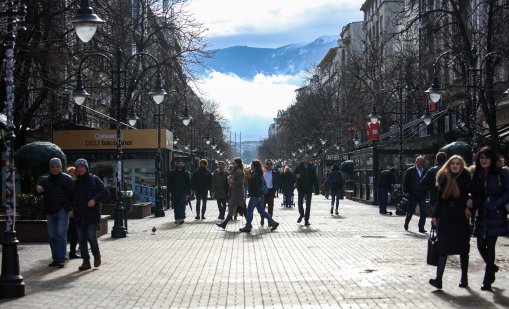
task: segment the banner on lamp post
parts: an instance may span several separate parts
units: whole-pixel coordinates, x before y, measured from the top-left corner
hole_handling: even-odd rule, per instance
[[[377,122],[374,124],[370,122],[368,122],[367,125],[368,141],[377,140],[380,138],[380,122]]]

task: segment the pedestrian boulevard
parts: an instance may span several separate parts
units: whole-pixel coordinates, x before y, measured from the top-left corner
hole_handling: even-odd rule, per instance
[[[276,199],[274,214],[280,226],[272,233],[267,226],[260,227],[260,215],[255,214],[251,235],[237,231],[244,225],[244,218],[231,222],[224,231],[216,226],[218,213],[215,201],[209,201],[205,220],[194,220],[195,213],[187,209],[187,219],[183,225],[174,225],[173,210],[166,210],[166,217],[129,220],[129,232],[126,238],[112,239],[108,233],[99,239],[103,265],[89,271],[78,272],[81,260],[68,260],[63,268],[49,268],[50,249],[48,244],[20,244],[18,248],[21,272],[26,284],[26,296],[18,299],[0,300],[0,308],[81,308],[285,308],[505,308],[509,308],[509,238],[500,238],[497,245],[496,264],[500,267],[492,292],[480,291],[485,266],[476,249],[475,239],[471,240],[469,288],[463,289],[458,287],[460,277],[459,256],[449,257],[444,276],[443,291],[436,291],[427,281],[435,276],[435,267],[425,264],[427,236],[419,233],[417,226],[418,216],[413,218],[408,232],[403,229],[404,217],[379,215],[377,206],[342,200],[338,216],[330,214],[330,201],[321,196],[313,196],[310,225],[297,224],[298,208],[281,208],[282,195]],[[430,229],[429,218],[425,229]]]

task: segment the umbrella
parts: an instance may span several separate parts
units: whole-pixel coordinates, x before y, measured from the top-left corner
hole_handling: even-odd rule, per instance
[[[341,171],[347,173],[353,173],[354,169],[354,161],[350,160],[347,160],[341,163]]]
[[[49,170],[49,163],[50,159],[55,157],[60,158],[64,169],[66,168],[66,156],[60,148],[54,143],[37,141],[21,146],[16,152],[14,156],[15,165],[18,169],[35,176],[47,174]]]
[[[450,143],[442,147],[439,151],[443,152],[447,154],[448,158],[454,155],[460,155],[469,165],[472,161],[472,149],[470,145],[462,141],[457,141]]]

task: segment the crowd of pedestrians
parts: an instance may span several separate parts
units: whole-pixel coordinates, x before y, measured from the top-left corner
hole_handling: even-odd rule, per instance
[[[490,291],[499,268],[495,263],[495,252],[497,237],[509,235],[506,206],[509,202],[509,172],[498,165],[499,157],[491,147],[484,147],[477,153],[474,165],[468,167],[461,156],[455,154],[449,158],[442,151],[436,154],[434,166],[426,170],[424,156],[417,156],[414,165],[406,170],[402,182],[402,192],[408,203],[403,228],[407,231],[418,204],[419,208],[418,232],[426,233],[426,218],[430,213],[432,228],[436,229],[438,237],[438,260],[435,278],[428,280],[433,287],[441,289],[448,255],[459,255],[461,268],[459,287],[468,287],[468,270],[471,236],[476,237],[478,250],[485,263],[485,273],[481,289]],[[271,231],[275,231],[280,223],[274,220],[274,198],[279,191],[283,194],[283,207],[293,207],[293,190],[297,189],[298,222],[310,226],[312,195],[320,192],[317,170],[306,153],[302,161],[292,170],[290,166],[283,166],[281,172],[273,168],[273,161],[267,158],[263,167],[261,160],[253,160],[247,169],[240,158],[235,158],[227,171],[225,161],[219,161],[217,169],[212,173],[207,169],[208,163],[205,159],[200,160],[197,169],[191,173],[186,170],[183,160],[175,160],[175,167],[168,175],[168,184],[176,224],[184,224],[186,207],[194,197],[195,202],[196,220],[205,220],[208,199],[216,199],[219,214],[217,226],[225,230],[229,222],[237,219],[237,215],[245,216],[246,225],[238,230],[249,234],[253,228],[253,215],[255,208],[261,216],[260,226],[267,224]],[[88,163],[85,159],[79,159],[64,174],[61,160],[53,157],[50,161],[49,177],[43,177],[34,190],[44,196],[44,204],[47,215],[49,240],[52,256],[51,267],[63,267],[66,258],[68,234],[70,242],[69,258],[80,258],[84,260],[79,270],[91,269],[89,247],[94,259],[93,266],[98,267],[101,263],[101,256],[96,235],[100,219],[100,204],[108,198],[108,192],[100,178],[90,173]],[[325,176],[322,185],[330,189],[330,213],[337,216],[344,192],[345,178],[338,164],[333,164],[331,171]],[[389,167],[376,176],[377,194],[380,214],[387,214],[388,197],[397,181],[394,168]],[[81,253],[77,255],[77,243]]]

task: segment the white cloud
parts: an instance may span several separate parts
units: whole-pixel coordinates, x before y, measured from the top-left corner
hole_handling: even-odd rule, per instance
[[[285,109],[294,101],[295,97],[294,91],[300,86],[302,80],[299,76],[287,75],[276,75],[268,76],[261,74],[257,74],[253,80],[245,80],[233,74],[225,74],[217,72],[213,72],[200,81],[199,92],[203,94],[205,98],[209,99],[218,103],[220,107],[220,111],[223,116],[228,119],[246,116],[276,117],[278,109]]]
[[[359,0],[261,0],[252,1],[232,0],[192,0],[189,7],[195,18],[206,25],[209,29],[208,36],[213,37],[230,36],[249,33],[264,33],[285,32],[296,28],[300,28],[302,24],[312,24],[324,18],[324,14],[333,13],[338,20],[354,11],[358,13],[363,2]]]

